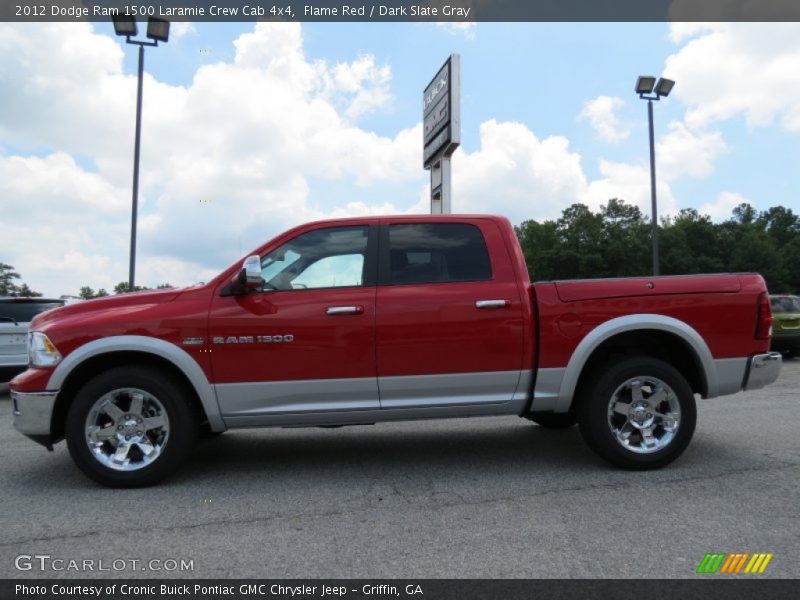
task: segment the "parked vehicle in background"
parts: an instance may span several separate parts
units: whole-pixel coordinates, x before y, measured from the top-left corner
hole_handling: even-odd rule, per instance
[[[771,295],[771,304],[773,315],[773,327],[772,350],[781,352],[788,357],[794,357],[800,354],[800,297],[791,295]]]
[[[64,301],[59,299],[52,299],[17,297],[0,297],[0,382],[7,382],[17,374],[27,369],[28,365],[27,341],[28,326],[33,317],[47,310],[65,305]]]
[[[769,352],[772,317],[765,282],[759,274],[728,274],[531,283],[522,251],[510,221],[499,216],[424,215],[333,220],[299,226],[271,240],[203,286],[126,294],[87,301],[36,317],[29,337],[31,368],[11,381],[16,429],[48,447],[64,437],[73,460],[86,475],[106,485],[124,487],[151,484],[173,471],[188,454],[201,431],[221,432],[229,428],[362,425],[386,421],[515,414],[552,430],[578,425],[588,445],[611,464],[630,469],[653,469],[668,464],[683,452],[693,435],[696,418],[695,395],[709,398],[767,386],[779,377],[782,355]]]

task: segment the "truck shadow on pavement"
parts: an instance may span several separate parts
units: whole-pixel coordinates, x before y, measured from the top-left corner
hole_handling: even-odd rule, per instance
[[[529,476],[566,470],[573,472],[605,470],[605,464],[586,447],[576,427],[563,431],[550,431],[532,424],[520,424],[507,420],[489,425],[480,424],[469,431],[470,423],[452,426],[446,421],[425,424],[424,431],[409,431],[407,424],[396,428],[390,425],[347,427],[336,429],[266,429],[230,431],[218,437],[199,441],[193,453],[179,471],[162,482],[158,487],[179,487],[200,481],[221,488],[246,478],[252,482],[261,479],[273,485],[278,481],[337,481],[341,484],[366,479],[401,477],[406,478],[429,477],[439,472],[449,478],[482,477],[488,472]],[[64,442],[58,444],[54,455],[44,455],[21,471],[15,470],[7,476],[29,489],[36,487],[48,488],[93,486],[73,465]]]
[[[338,429],[269,429],[232,431],[215,438],[200,441],[192,455],[179,471],[156,486],[174,490],[199,486],[210,491],[257,486],[266,491],[280,487],[292,489],[299,495],[327,487],[351,486],[361,488],[394,482],[444,482],[486,486],[503,485],[510,481],[546,482],[550,485],[597,485],[610,480],[667,479],[712,475],[729,467],[737,468],[760,462],[756,456],[746,460],[734,449],[713,439],[697,439],[677,462],[663,470],[636,473],[613,468],[593,454],[583,442],[577,427],[554,432],[534,425],[498,421],[490,424],[482,423],[467,431],[471,424],[442,421],[424,424],[424,430],[410,431],[408,423],[394,429],[392,425],[349,427]],[[84,478],[71,461],[63,443],[57,446],[55,454],[8,474],[9,481],[34,493],[36,488],[74,490],[100,487]],[[709,470],[708,456],[714,457],[716,466]]]

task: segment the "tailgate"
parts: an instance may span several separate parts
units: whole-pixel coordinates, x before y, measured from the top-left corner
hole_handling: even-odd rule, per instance
[[[670,294],[733,293],[740,291],[741,283],[737,275],[725,274],[723,275],[699,275],[664,277],[653,277],[564,281],[555,282],[557,293],[562,302],[568,302],[597,299],[640,296],[654,296]]]

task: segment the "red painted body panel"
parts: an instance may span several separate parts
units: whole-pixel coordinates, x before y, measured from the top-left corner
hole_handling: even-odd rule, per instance
[[[560,300],[567,302],[595,299],[633,297],[643,296],[647,297],[674,294],[727,293],[738,292],[742,286],[737,275],[721,274],[719,275],[654,277],[569,281],[554,282]]]
[[[52,369],[48,368],[28,368],[27,370],[15,376],[12,380],[12,387],[15,391],[23,393],[34,393],[48,390],[47,384],[52,374]]]
[[[178,290],[128,294],[85,302],[50,311],[35,318],[30,329],[45,332],[64,356],[90,341],[108,336],[135,335],[155,337],[178,345],[195,358],[211,382],[231,382],[360,377],[511,370],[540,367],[565,367],[579,341],[593,328],[612,318],[638,313],[664,314],[685,322],[702,334],[715,358],[743,357],[768,350],[769,341],[754,340],[757,296],[766,289],[759,275],[723,275],[545,283],[531,285],[522,253],[510,224],[504,217],[456,215],[346,218],[309,224],[290,230],[251,252],[261,256],[299,234],[322,227],[407,222],[446,222],[473,223],[482,229],[487,241],[493,269],[492,281],[274,292],[241,297],[221,297],[220,292],[242,265],[238,261],[206,285]],[[231,347],[210,345],[211,336],[278,335],[287,333],[296,335],[293,344],[250,344]],[[12,388],[19,391],[41,391],[51,370],[31,369],[13,380]],[[326,316],[325,307],[354,304],[365,307],[361,316]],[[473,305],[477,299],[510,299],[510,309],[478,311]],[[181,340],[191,337],[205,338],[205,345],[185,346]],[[540,356],[535,356],[538,340]]]
[[[212,301],[209,323],[209,337],[294,335],[292,343],[278,343],[212,344],[213,381],[220,383],[316,379],[376,377],[374,342],[375,300],[375,287],[354,287],[348,288],[274,291],[244,296],[215,296]],[[334,306],[360,306],[364,312],[354,315],[328,315],[325,308]]]
[[[661,295],[643,295],[590,299],[565,303],[559,297],[556,283],[534,284],[538,301],[541,357],[539,367],[562,367],[567,364],[574,350],[583,338],[597,326],[611,319],[632,314],[657,314],[676,318],[691,326],[704,338],[714,358],[728,358],[743,357],[768,350],[769,342],[754,339],[757,298],[765,289],[764,280],[758,275],[723,276],[736,278],[741,288],[739,292],[669,293]],[[658,288],[665,281],[670,288],[669,279],[680,279],[685,283],[689,277],[673,278],[661,277],[633,280],[629,283],[654,281]],[[711,288],[719,275],[691,277],[698,280],[696,286]],[[601,282],[585,282],[590,292],[594,283],[612,287],[615,280]],[[711,282],[704,285],[705,279]]]
[[[126,335],[153,337],[175,344],[188,352],[193,356],[210,380],[211,374],[209,357],[203,346],[189,347],[181,345],[183,339],[189,337],[206,337],[209,308],[213,290],[207,285],[188,288],[127,294],[96,299],[67,306],[48,312],[34,318],[29,329],[44,332],[58,349],[62,356],[66,356],[82,345],[104,337]]]

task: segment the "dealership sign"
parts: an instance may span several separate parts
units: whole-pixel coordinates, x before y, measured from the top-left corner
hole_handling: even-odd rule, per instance
[[[423,160],[425,169],[442,156],[450,156],[460,144],[460,63],[459,56],[454,54],[450,56],[423,92]]]

